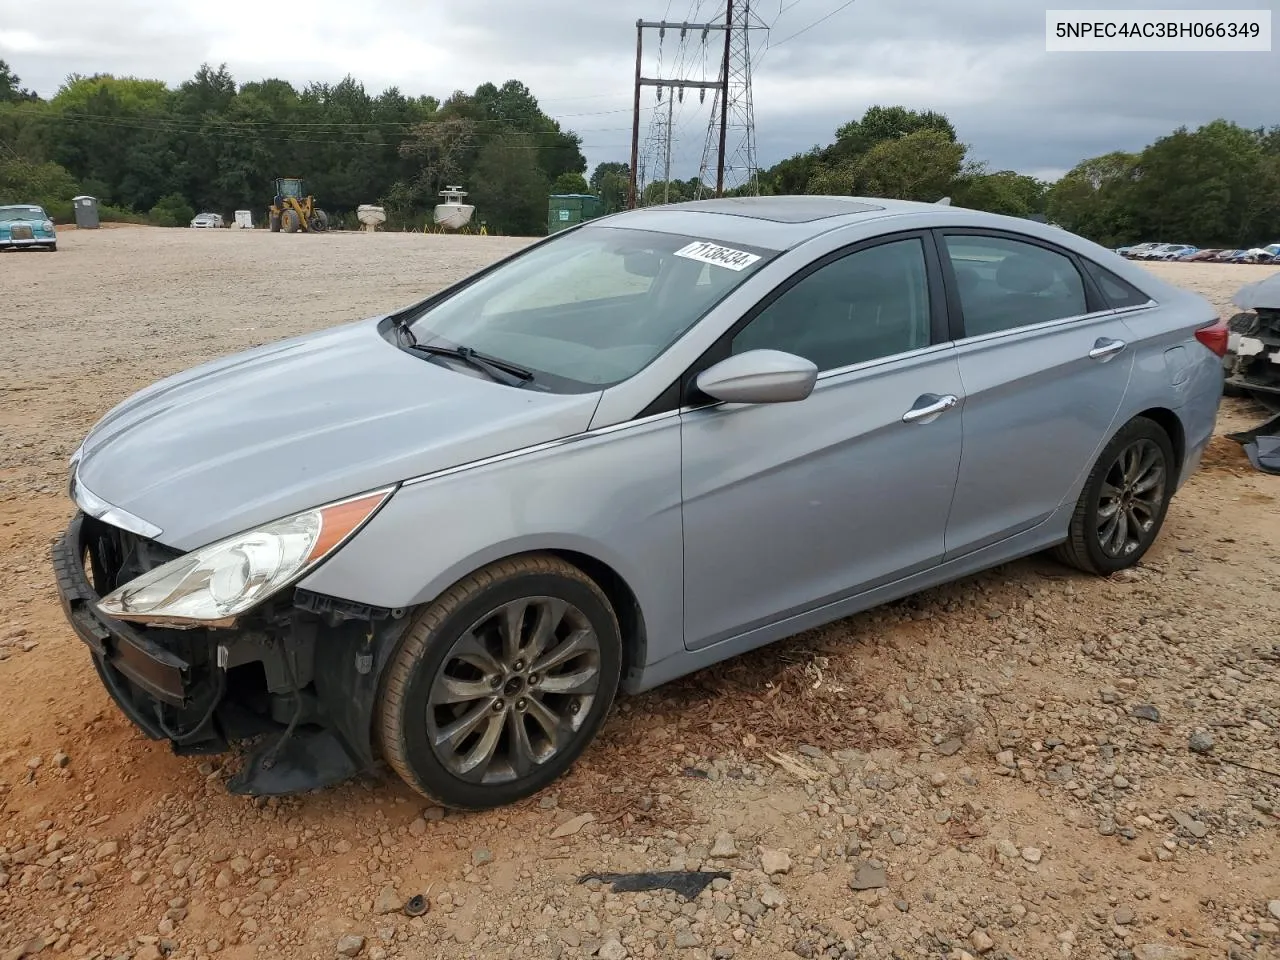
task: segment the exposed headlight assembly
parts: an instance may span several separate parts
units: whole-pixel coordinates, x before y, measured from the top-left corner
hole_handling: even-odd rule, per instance
[[[299,579],[348,541],[388,499],[394,486],[302,512],[229,537],[193,551],[156,568],[103,597],[97,605],[100,611],[111,618],[159,625],[216,627],[233,625],[236,617]]]

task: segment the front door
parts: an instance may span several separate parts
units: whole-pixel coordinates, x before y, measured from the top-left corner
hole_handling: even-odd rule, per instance
[[[962,388],[954,349],[939,332],[939,275],[928,237],[913,235],[842,253],[805,272],[732,336],[731,353],[760,348],[783,350],[811,359],[821,371],[813,393],[803,401],[761,405],[715,404],[682,415],[682,479],[685,556],[685,637],[688,648],[703,647],[938,564],[944,552],[944,534],[960,458]]]
[[[964,452],[946,539],[948,560],[1007,538],[1043,522],[1067,501],[1112,433],[1134,362],[1131,332],[1106,305],[1092,301],[1073,258],[1057,248],[1007,236],[946,230],[940,239],[940,251],[952,270],[963,326],[957,333],[956,349],[966,396],[963,412]]]

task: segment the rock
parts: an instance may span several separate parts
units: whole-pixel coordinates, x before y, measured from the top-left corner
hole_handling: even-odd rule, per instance
[[[408,830],[411,836],[417,837],[421,837],[425,835],[427,828],[427,823],[425,819],[421,818],[417,818],[410,823]]]
[[[1126,790],[1130,788],[1131,784],[1124,776],[1118,774],[1113,777],[1112,783],[1115,788],[1121,790]]]
[[[1151,722],[1158,722],[1160,718],[1159,710],[1152,704],[1136,704],[1131,709],[1131,713],[1134,717]]]
[[[69,765],[70,759],[68,755],[65,752],[59,751],[53,755],[52,761],[55,766],[59,768],[64,768]]]
[[[181,877],[185,876],[192,866],[193,860],[189,857],[182,857],[174,862],[171,869],[173,876],[177,877]]]
[[[698,946],[700,941],[696,935],[688,930],[681,930],[676,933],[675,940],[675,946],[679,949],[691,949]]]
[[[44,939],[40,937],[35,937],[0,955],[5,960],[22,960],[27,957],[32,957],[44,950],[46,945]]]
[[[1280,900],[1271,900],[1268,904],[1268,912],[1275,920],[1280,920]]]
[[[1021,854],[1022,858],[1029,863],[1036,864],[1040,862],[1042,858],[1042,851],[1038,848],[1029,846],[1022,849]]]
[[[761,868],[767,875],[784,874],[789,873],[791,869],[791,860],[788,852],[784,850],[764,849],[761,852]]]
[[[1193,960],[1195,955],[1190,949],[1160,944],[1149,943],[1136,946],[1133,951],[1134,960]]]
[[[765,884],[760,894],[760,901],[765,907],[773,909],[782,906],[787,901],[781,890],[771,884]]]
[[[721,859],[732,858],[738,855],[734,838],[730,833],[722,831],[717,834],[709,854],[710,858]]]
[[[585,826],[596,819],[593,813],[583,813],[557,826],[550,835],[553,840],[574,835],[581,831]]]
[[[157,931],[161,937],[172,937],[176,928],[173,920],[168,917],[164,917],[157,926]]]
[[[618,939],[614,938],[610,938],[603,943],[599,949],[597,956],[602,960],[626,960],[628,954],[626,949]]]
[[[164,955],[158,946],[154,944],[145,944],[137,951],[132,956],[134,960],[163,960]]]
[[[993,939],[984,931],[980,929],[974,929],[970,935],[969,939],[971,944],[974,948],[980,954],[988,952],[993,949],[995,945]]]
[[[378,914],[387,914],[399,912],[403,906],[403,901],[393,886],[384,886],[375,899],[374,912]]]
[[[1207,732],[1201,731],[1197,731],[1192,734],[1188,742],[1188,748],[1191,752],[1199,754],[1207,754],[1211,752],[1215,745],[1215,740],[1213,736]]]
[[[119,845],[117,841],[110,840],[102,842],[98,845],[95,851],[95,859],[99,860],[114,856],[119,852]]]
[[[850,889],[857,891],[883,888],[887,886],[887,876],[884,866],[872,861],[862,860],[856,865],[854,875],[849,882]]]
[[[1002,856],[1009,859],[1015,859],[1020,856],[1020,852],[1017,846],[1013,842],[1006,838],[1000,838],[995,844],[997,852]]]
[[[444,819],[446,813],[443,807],[437,806],[431,806],[424,809],[421,816],[428,822],[436,822]]]
[[[995,758],[997,763],[1001,766],[1010,769],[1012,769],[1016,767],[1013,751],[1008,749],[998,752]]]
[[[493,853],[488,848],[478,848],[473,851],[471,859],[473,866],[482,866],[493,861]]]
[[[1117,925],[1126,926],[1132,924],[1136,918],[1135,912],[1132,908],[1125,906],[1120,906],[1114,912],[1114,920]]]
[[[362,951],[365,944],[365,936],[357,934],[346,934],[337,941],[336,950],[339,955],[351,958],[356,956]]]
[[[943,756],[949,757],[959,752],[963,745],[963,741],[957,738],[950,738],[939,745],[936,749],[939,754]]]

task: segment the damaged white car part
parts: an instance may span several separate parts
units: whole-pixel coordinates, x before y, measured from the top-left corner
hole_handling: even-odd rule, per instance
[[[99,611],[115,619],[173,626],[230,626],[237,617],[303,576],[346,542],[380,508],[394,488],[389,487],[286,517],[195,550],[158,567],[111,592],[98,603]]]

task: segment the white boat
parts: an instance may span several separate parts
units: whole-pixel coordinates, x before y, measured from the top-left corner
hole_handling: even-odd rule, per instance
[[[387,218],[385,210],[382,206],[367,204],[362,204],[357,207],[357,219],[369,229],[373,229],[378,225],[385,223]]]
[[[444,198],[443,202],[434,207],[434,223],[448,229],[459,229],[469,223],[474,212],[474,206],[461,201],[468,194],[458,186],[448,186],[439,193]]]

